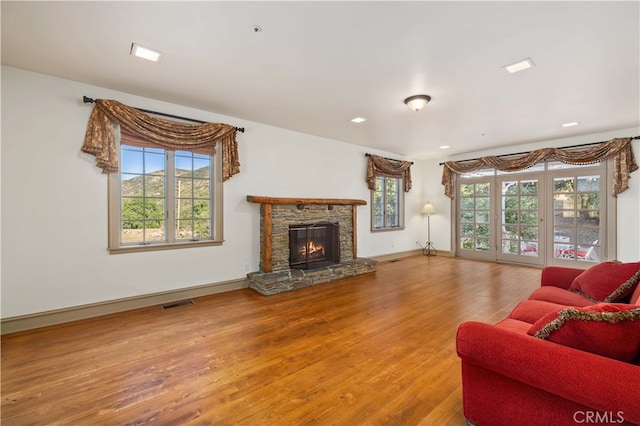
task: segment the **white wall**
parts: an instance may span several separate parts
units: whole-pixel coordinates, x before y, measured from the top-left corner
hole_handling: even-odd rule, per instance
[[[324,198],[352,198],[370,201],[370,193],[365,184],[366,152],[398,158],[391,154],[369,150],[363,147],[167,103],[8,67],[2,67],[2,214],[1,317],[5,318],[242,278],[246,275],[245,263],[251,272],[259,269],[259,206],[246,201],[246,195]],[[129,105],[214,122],[221,122],[246,128],[246,132],[238,135],[241,173],[224,183],[224,245],[212,247],[112,255],[107,252],[107,178],[95,167],[94,158],[79,152],[92,106],[81,101],[83,95],[95,98],[112,98]],[[422,162],[413,166],[414,187],[406,196],[406,227],[405,231],[370,233],[369,205],[358,207],[358,256],[369,257],[417,249],[416,240],[426,240],[426,222],[419,212],[424,200]]]

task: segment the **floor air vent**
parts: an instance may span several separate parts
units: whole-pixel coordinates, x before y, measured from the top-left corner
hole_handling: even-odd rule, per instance
[[[183,306],[195,304],[194,303],[192,300],[187,300],[185,301],[175,302],[175,303],[164,305],[162,307],[163,310],[166,310]]]

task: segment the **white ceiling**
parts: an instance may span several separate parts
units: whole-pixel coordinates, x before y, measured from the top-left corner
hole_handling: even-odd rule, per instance
[[[498,147],[640,126],[640,10],[638,1],[616,2],[500,2],[392,2],[16,2],[2,1],[2,64],[222,114],[418,158],[428,158]],[[157,64],[129,56],[132,41],[162,51],[163,56]],[[402,103],[405,97],[425,93],[433,100],[422,112],[413,112]],[[502,66],[530,57],[537,66],[517,74],[507,75]],[[349,121],[358,115],[368,119],[358,126]],[[576,127],[562,128],[561,123],[579,121]],[[252,25],[262,26],[263,32],[252,32]],[[452,146],[447,152],[438,148],[442,145]]]

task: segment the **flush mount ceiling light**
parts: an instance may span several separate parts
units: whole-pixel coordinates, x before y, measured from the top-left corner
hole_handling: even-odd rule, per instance
[[[512,74],[532,67],[535,66],[535,65],[531,59],[532,58],[527,58],[523,60],[509,65],[503,66],[503,67],[508,73]]]
[[[361,123],[366,121],[366,119],[361,117],[357,117],[350,120],[350,121],[357,124]]]
[[[405,99],[404,102],[408,107],[417,112],[424,108],[431,99],[430,95],[415,95]]]
[[[140,58],[156,62],[158,61],[161,55],[159,51],[142,46],[135,43],[132,43],[131,47],[130,54]]]

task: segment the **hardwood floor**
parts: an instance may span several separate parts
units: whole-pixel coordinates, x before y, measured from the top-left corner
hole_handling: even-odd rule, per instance
[[[455,351],[456,326],[467,319],[496,323],[539,285],[540,269],[436,257],[417,256],[378,264],[378,272],[268,297],[246,289],[194,299],[194,304],[167,310],[156,307],[2,336],[2,425],[182,425],[464,425],[461,403],[460,363]]]

